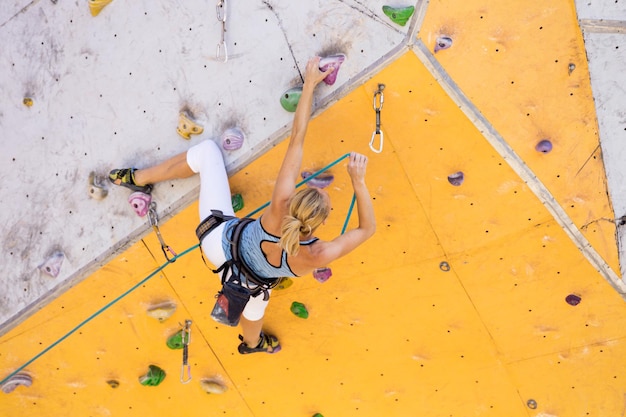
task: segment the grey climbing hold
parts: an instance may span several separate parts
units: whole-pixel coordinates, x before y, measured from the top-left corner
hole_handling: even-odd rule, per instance
[[[331,184],[334,179],[334,175],[327,173],[322,173],[306,182],[307,185],[314,188],[326,188]],[[310,177],[312,173],[308,171],[301,172],[301,177],[305,180]]]
[[[101,200],[105,198],[108,194],[108,185],[109,181],[107,181],[106,177],[98,175],[94,172],[91,172],[88,179],[89,189],[88,187],[90,197],[97,200]]]
[[[28,373],[22,372],[18,372],[2,384],[1,388],[2,392],[7,393],[7,394],[13,392],[17,387],[21,385],[29,388],[32,384],[32,377]]]
[[[243,131],[237,127],[234,127],[227,129],[222,133],[221,137],[223,149],[228,150],[237,150],[242,146],[245,139],[245,135]]]
[[[446,36],[441,36],[437,37],[434,49],[434,53],[437,53],[438,51],[447,49],[451,47],[453,42],[453,41],[450,37]]]
[[[41,272],[54,278],[58,276],[64,260],[65,256],[62,252],[55,252],[41,264],[37,267]]]
[[[448,182],[454,186],[461,186],[464,180],[464,176],[463,172],[459,171],[448,176]]]

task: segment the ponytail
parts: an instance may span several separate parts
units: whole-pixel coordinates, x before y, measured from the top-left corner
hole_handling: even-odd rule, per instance
[[[286,251],[288,255],[297,255],[300,247],[300,239],[311,235],[323,222],[328,216],[330,209],[327,199],[316,188],[304,188],[295,193],[291,199],[289,207],[289,213],[283,220],[281,227],[280,247]]]

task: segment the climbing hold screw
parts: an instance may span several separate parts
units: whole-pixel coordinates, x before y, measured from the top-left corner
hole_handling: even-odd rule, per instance
[[[302,87],[294,87],[284,92],[280,99],[281,106],[288,112],[295,112],[302,93]]]
[[[28,107],[32,107],[33,103],[33,102],[32,98],[28,97],[25,97],[23,100],[23,104]]]
[[[221,394],[227,391],[227,387],[214,379],[204,379],[199,382],[204,391],[210,394]]]
[[[148,308],[147,313],[149,316],[155,318],[161,322],[172,316],[176,310],[176,303],[169,301],[164,301],[166,302],[159,303]]]
[[[318,268],[313,271],[313,276],[318,282],[323,283],[327,281],[332,275],[332,272],[330,268],[326,267],[322,268]]]
[[[305,305],[299,302],[295,301],[291,305],[290,309],[292,313],[298,317],[305,319],[308,318],[309,314],[307,309]]]
[[[460,171],[459,171],[448,176],[448,182],[454,186],[459,186],[463,183],[464,179],[464,173]]]
[[[133,193],[128,197],[128,201],[131,206],[135,212],[138,216],[143,217],[148,213],[152,199],[151,195],[138,191]]]
[[[62,252],[55,252],[40,265],[38,267],[41,272],[54,278],[58,277],[63,262],[65,257]]]
[[[2,392],[7,393],[7,394],[12,392],[20,385],[27,387],[30,387],[32,384],[32,377],[28,374],[24,372],[18,372],[2,384],[1,388]]]
[[[414,6],[402,7],[398,7],[396,8],[386,5],[382,7],[382,9],[385,15],[386,15],[395,23],[401,26],[405,26],[407,22],[413,14],[414,10]]]
[[[434,49],[434,53],[437,53],[438,51],[447,49],[451,47],[453,42],[451,38],[446,36],[440,36],[438,37],[437,37]]]
[[[245,139],[245,135],[243,131],[237,127],[232,127],[224,131],[221,136],[223,149],[228,150],[236,150],[242,147],[243,143]]]
[[[203,127],[198,124],[192,120],[192,116],[186,111],[182,111],[179,116],[179,123],[177,128],[177,132],[184,138],[189,140],[191,135],[193,134],[197,135],[203,133]]]
[[[528,408],[532,409],[536,409],[537,407],[537,402],[535,400],[531,399],[530,398],[527,402],[527,404]]]
[[[565,299],[566,302],[570,305],[575,306],[579,304],[581,300],[581,297],[575,294],[569,294]]]
[[[552,149],[552,144],[550,140],[546,139],[544,139],[537,143],[536,147],[535,148],[538,152],[545,153],[549,153]]]
[[[319,62],[319,69],[324,72],[329,68],[332,67],[334,68],[332,72],[325,77],[323,81],[328,85],[333,85],[336,80],[340,66],[344,61],[346,57],[344,54],[336,54],[321,58]]]
[[[232,204],[233,208],[234,211],[237,212],[243,208],[243,197],[241,194],[237,193],[238,194],[233,194],[230,199],[230,203]]]
[[[166,375],[165,371],[159,367],[155,365],[149,365],[149,371],[143,376],[139,377],[139,381],[142,385],[147,386],[156,386],[160,384],[164,379]]]
[[[306,182],[307,185],[314,188],[325,188],[331,184],[334,179],[333,175],[329,173],[323,173],[312,178]],[[301,172],[301,177],[305,180],[310,177],[312,173],[308,171]]]

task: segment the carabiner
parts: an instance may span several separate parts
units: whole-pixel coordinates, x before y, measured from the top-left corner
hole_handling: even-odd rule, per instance
[[[384,137],[383,133],[381,130],[381,119],[380,115],[383,107],[384,99],[383,91],[386,85],[383,84],[378,84],[378,90],[374,93],[373,100],[373,107],[375,111],[376,115],[376,126],[375,130],[372,135],[369,145],[371,150],[376,153],[381,153],[383,149]],[[374,140],[377,135],[380,135],[379,147],[377,148],[374,147]]]
[[[384,136],[382,131],[374,131],[371,138],[369,145],[371,150],[376,153],[381,153],[383,149],[383,146]],[[380,137],[379,146],[377,150],[374,146],[374,142],[375,138],[378,134]]]
[[[152,201],[150,205],[148,213],[149,222],[156,234],[162,249],[163,253],[165,257],[168,262],[175,262],[177,254],[171,247],[166,244],[160,232],[158,225],[158,216],[156,208],[156,202]],[[172,255],[172,258],[169,257],[167,251]]]
[[[226,43],[223,39],[221,42],[217,44],[216,57],[216,59],[221,61],[225,64],[228,60],[228,56]]]
[[[227,12],[226,5],[226,1],[224,0],[220,0],[216,6],[217,20],[222,22],[226,22],[226,10]]]

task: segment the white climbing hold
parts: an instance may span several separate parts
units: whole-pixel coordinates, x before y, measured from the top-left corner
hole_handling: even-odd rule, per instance
[[[222,394],[227,391],[227,387],[214,379],[203,379],[199,382],[204,391],[210,394]]]
[[[51,256],[38,266],[38,268],[41,272],[54,278],[58,277],[63,262],[65,257],[62,252],[54,252]]]
[[[1,387],[2,391],[7,394],[12,392],[20,385],[28,387],[32,386],[32,377],[28,374],[24,372],[18,372],[6,381]]]
[[[173,315],[176,310],[176,304],[171,301],[166,301],[150,306],[147,310],[147,314],[151,317],[155,318],[161,322],[167,319]]]

